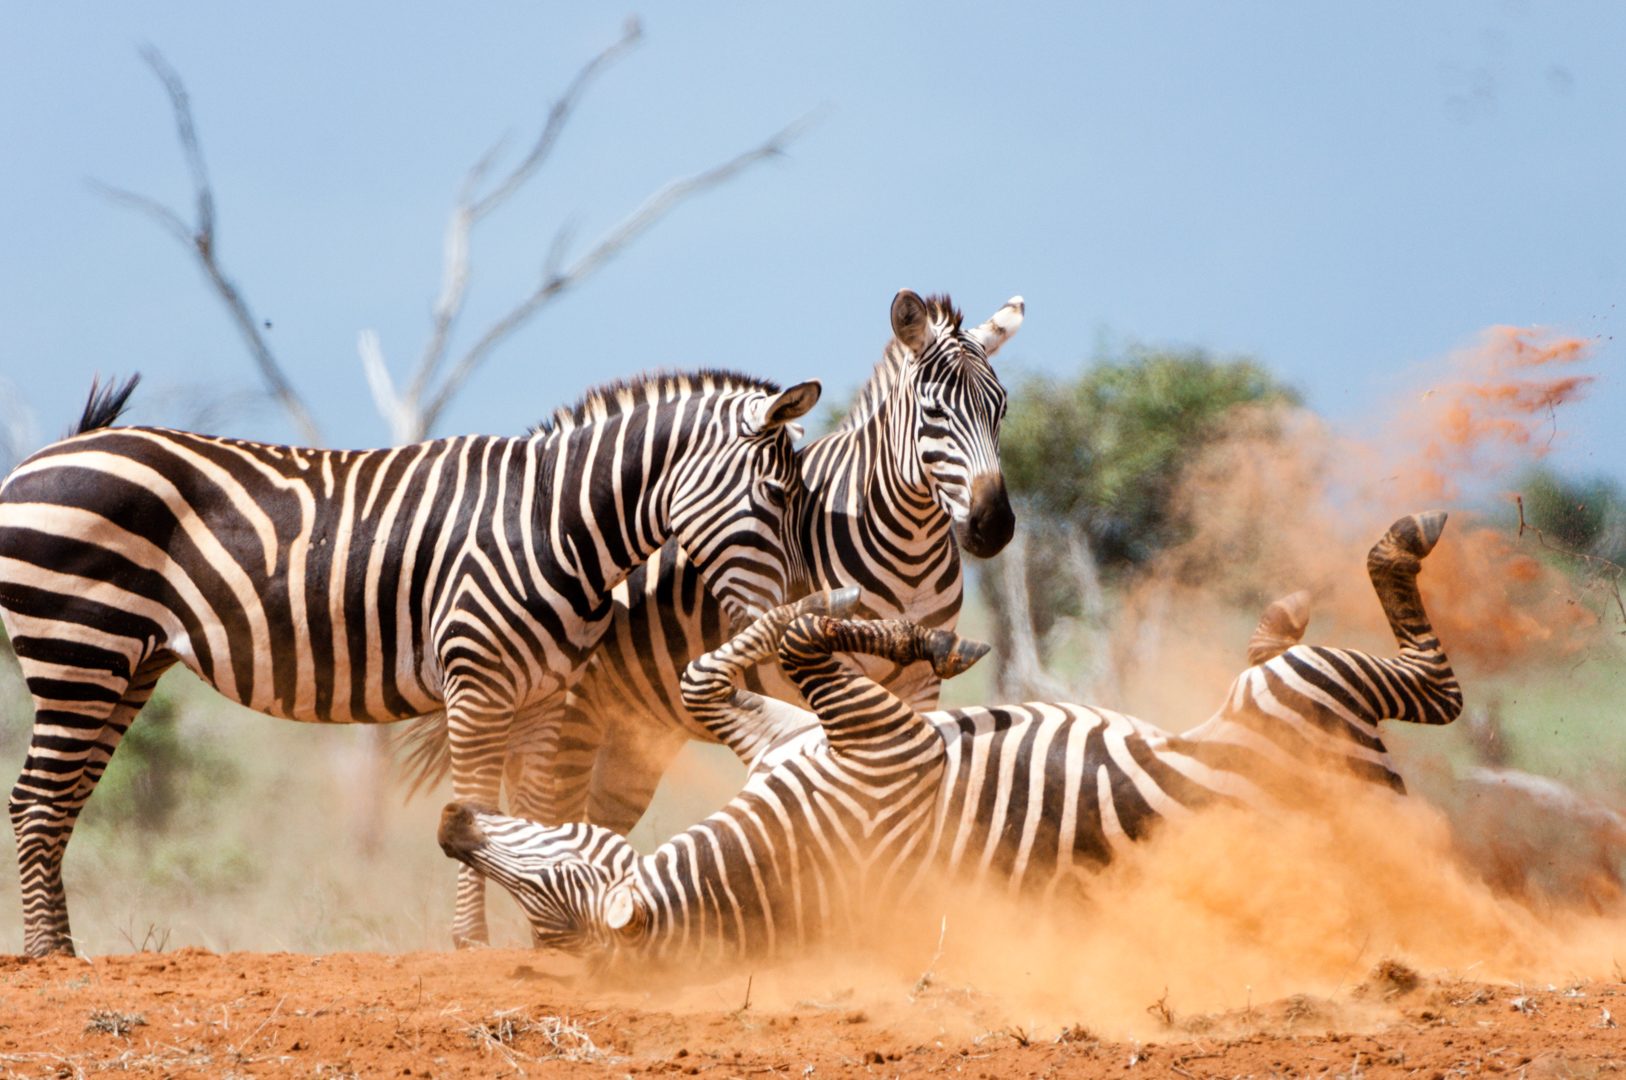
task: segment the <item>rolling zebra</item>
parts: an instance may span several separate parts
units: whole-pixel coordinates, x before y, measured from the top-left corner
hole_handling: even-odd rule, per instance
[[[18,844],[27,953],[73,952],[60,864],[75,823],[126,730],[166,669],[180,661],[229,699],[274,716],[311,722],[378,723],[445,709],[455,790],[470,798],[495,799],[514,714],[551,706],[578,675],[610,618],[610,590],[670,537],[693,556],[707,585],[737,617],[782,601],[787,590],[786,509],[802,495],[788,423],[816,404],[817,381],[785,389],[747,376],[712,371],[644,377],[599,388],[522,438],[466,436],[371,452],[312,450],[157,429],[111,427],[133,387],[93,396],[76,434],[29,457],[0,487],[0,609],[35,706],[32,744],[9,805]],[[461,939],[484,939],[483,887],[476,874],[460,874],[455,931]]]
[[[953,629],[962,600],[961,550],[982,558],[997,554],[1013,535],[1014,519],[1000,470],[998,436],[1007,397],[988,359],[1019,329],[1025,309],[1021,297],[1014,297],[982,325],[967,330],[948,297],[923,298],[903,289],[890,307],[893,339],[838,430],[813,441],[797,453],[808,498],[794,530],[813,590],[860,584],[863,614]],[[678,682],[688,660],[721,643],[726,631],[724,613],[681,548],[670,544],[618,588],[611,627],[565,707],[556,741],[527,756],[530,771],[510,810],[535,821],[588,820],[626,834],[644,813],[662,774],[686,740],[715,738],[683,706]],[[940,681],[927,663],[898,666],[867,655],[857,659],[870,674],[918,709],[936,708]],[[795,687],[770,663],[747,673],[749,686],[771,697],[801,703]],[[435,731],[418,731],[424,749],[413,753],[422,780],[435,774]],[[802,724],[812,718],[787,709]]]
[[[1212,719],[1179,737],[1113,712],[1068,704],[1030,704],[921,714],[845,661],[840,653],[877,653],[897,663],[927,661],[944,677],[968,666],[988,648],[948,632],[899,621],[858,621],[808,613],[809,602],[775,611],[688,668],[683,687],[690,709],[732,747],[759,746],[758,728],[780,722],[757,695],[733,685],[738,672],[774,652],[821,719],[814,738],[798,733],[756,755],[745,788],[722,810],[641,858],[611,831],[587,824],[548,827],[456,802],[443,811],[439,840],[447,854],[485,872],[512,891],[530,919],[535,943],[585,953],[598,961],[711,962],[788,953],[853,934],[871,912],[907,904],[937,873],[1015,894],[1054,899],[1059,885],[1083,886],[1122,846],[1144,839],[1157,824],[1219,802],[1266,807],[1300,803],[1321,768],[1345,772],[1388,791],[1405,792],[1379,734],[1381,720],[1447,724],[1461,711],[1461,691],[1421,603],[1415,577],[1445,524],[1443,512],[1404,517],[1370,550],[1368,571],[1401,650],[1398,658],[1295,644],[1306,623],[1302,593],[1268,608],[1250,649],[1250,662]],[[834,610],[842,597],[811,598]]]

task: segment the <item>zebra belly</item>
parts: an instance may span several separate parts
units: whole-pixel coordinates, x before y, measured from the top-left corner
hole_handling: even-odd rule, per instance
[[[946,767],[934,825],[931,849],[934,866],[959,881],[1018,894],[1050,894],[1063,881],[1101,869],[1126,845],[1144,840],[1160,820],[1183,818],[1196,808],[1224,799],[1226,786],[1213,779],[1214,769],[1184,752],[1180,740],[1131,717],[1082,705],[1033,704],[939,712],[928,716],[945,742]]]

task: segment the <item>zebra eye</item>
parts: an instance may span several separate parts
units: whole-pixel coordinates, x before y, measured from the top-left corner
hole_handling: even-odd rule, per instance
[[[774,482],[763,482],[763,498],[776,509],[784,510],[788,504],[788,496],[783,486]]]

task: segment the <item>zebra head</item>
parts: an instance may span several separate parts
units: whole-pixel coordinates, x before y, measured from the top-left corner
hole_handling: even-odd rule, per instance
[[[915,410],[912,424],[902,425],[893,438],[913,440],[913,445],[895,448],[912,460],[906,474],[919,470],[939,508],[951,518],[960,549],[982,559],[998,554],[1013,536],[1015,521],[999,462],[999,428],[1006,409],[1006,393],[988,360],[1021,326],[1025,305],[1021,297],[1013,297],[985,323],[971,330],[961,330],[961,315],[946,296],[924,300],[908,289],[898,292],[891,309],[892,328],[897,341],[912,354],[902,375],[903,389],[912,385],[914,392],[895,395],[900,408]]]
[[[626,883],[636,854],[624,838],[608,829],[586,824],[547,827],[473,804],[451,803],[444,808],[438,832],[439,843],[446,854],[495,880],[510,892],[527,916],[535,948],[557,948],[572,955],[605,956],[613,953],[618,931],[626,927],[631,909]]]
[[[697,567],[705,584],[735,624],[781,603],[805,577],[797,545],[791,538],[792,517],[806,495],[793,445],[802,428],[792,422],[809,411],[819,399],[822,384],[811,379],[782,391],[770,385],[720,400],[709,421],[694,429],[699,445],[692,447],[675,473],[667,500],[668,523],[672,534]]]

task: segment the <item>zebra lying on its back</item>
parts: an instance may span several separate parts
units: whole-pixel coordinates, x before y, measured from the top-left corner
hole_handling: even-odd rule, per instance
[[[1181,737],[1118,714],[1071,704],[1033,704],[919,714],[836,655],[843,652],[878,654],[900,663],[927,660],[942,677],[968,667],[987,647],[905,622],[861,622],[805,613],[810,603],[777,610],[688,668],[683,691],[689,708],[731,747],[762,745],[760,727],[782,712],[764,713],[759,697],[732,687],[733,674],[773,651],[819,717],[822,740],[797,734],[757,754],[745,789],[722,810],[640,859],[618,835],[588,824],[550,828],[454,802],[442,813],[442,849],[504,884],[528,912],[535,942],[608,959],[705,960],[784,953],[852,933],[877,906],[902,903],[934,871],[1042,895],[1103,867],[1123,843],[1144,838],[1155,823],[1219,801],[1268,806],[1297,795],[1320,767],[1331,765],[1384,788],[1405,790],[1380,739],[1380,720],[1448,724],[1461,710],[1461,692],[1422,606],[1415,575],[1443,529],[1445,514],[1434,512],[1400,519],[1369,553],[1367,568],[1401,650],[1398,658],[1295,644],[1305,625],[1299,597],[1271,605],[1249,650],[1253,665],[1236,680],[1219,712]],[[813,601],[839,607],[834,595]]]

